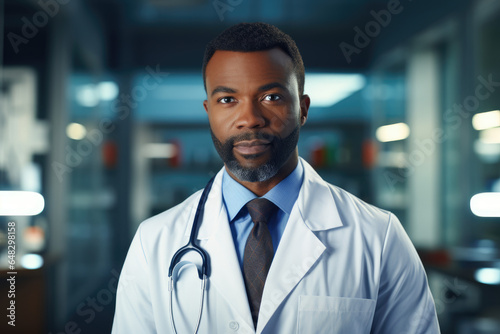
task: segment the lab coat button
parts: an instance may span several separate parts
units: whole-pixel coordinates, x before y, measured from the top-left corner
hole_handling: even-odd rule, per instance
[[[232,322],[229,322],[229,328],[233,330],[233,331],[237,331],[239,329],[239,325],[238,322],[234,321],[230,321]]]

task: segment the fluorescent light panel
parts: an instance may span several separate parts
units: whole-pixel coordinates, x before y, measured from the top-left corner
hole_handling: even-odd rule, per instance
[[[408,137],[410,133],[410,129],[407,124],[403,123],[396,123],[379,127],[376,131],[376,138],[381,142],[388,142],[402,140]]]
[[[143,156],[147,158],[171,158],[175,156],[177,152],[176,153],[176,149],[174,145],[169,143],[148,143],[143,146],[142,151]]]
[[[21,257],[21,264],[24,268],[32,270],[38,269],[42,267],[44,263],[43,257],[38,254],[26,254]]]
[[[494,110],[492,111],[480,113],[477,114],[472,117],[472,124],[475,130],[483,130],[496,127],[500,127],[500,110]]]
[[[76,88],[76,93],[75,98],[79,104],[85,107],[94,107],[98,105],[100,101],[111,101],[117,98],[119,93],[118,85],[114,82],[110,81],[104,81],[97,84],[88,84],[82,85]]]
[[[474,215],[481,217],[500,217],[500,192],[486,192],[484,193],[479,193],[473,196],[470,200],[470,208]]]
[[[304,93],[310,96],[311,100],[311,107],[329,107],[346,98],[356,92],[362,89],[365,85],[366,81],[363,75],[359,74],[337,74],[315,73],[306,73],[305,78],[305,84]]]
[[[484,284],[496,285],[500,284],[500,268],[481,268],[476,271],[474,276],[477,281]]]
[[[43,211],[45,203],[42,195],[36,192],[24,191],[0,191],[0,216],[33,216],[38,214]]]
[[[103,81],[105,82],[100,82],[97,86],[97,91],[99,96],[101,100],[106,101],[111,101],[118,97],[119,91],[118,85],[114,82],[110,81]]]

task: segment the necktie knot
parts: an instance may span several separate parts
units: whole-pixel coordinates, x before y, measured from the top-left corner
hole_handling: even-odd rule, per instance
[[[254,223],[260,222],[267,223],[269,219],[277,208],[275,204],[267,199],[263,198],[256,198],[256,199],[249,201],[246,205],[248,211]]]

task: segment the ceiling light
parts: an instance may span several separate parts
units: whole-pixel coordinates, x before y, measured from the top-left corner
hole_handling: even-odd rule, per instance
[[[359,74],[348,74],[306,73],[305,78],[305,85],[304,90],[311,100],[311,107],[329,107],[346,98],[356,92],[362,89],[365,85],[365,79],[363,75]]]
[[[38,254],[26,254],[22,256],[21,260],[21,264],[24,268],[32,270],[38,269],[42,267],[44,262],[43,257]]]
[[[38,214],[43,211],[45,203],[42,195],[36,192],[24,191],[0,191],[0,216],[33,216]]]
[[[76,99],[79,104],[85,107],[94,107],[98,105],[99,103],[99,99],[98,90],[97,90],[95,85],[93,84],[89,84],[78,87],[76,91]]]
[[[66,133],[69,138],[76,140],[80,140],[84,138],[85,138],[87,132],[85,127],[82,125],[78,123],[71,123],[67,126],[66,131]]]
[[[119,89],[116,83],[111,81],[106,81],[98,84],[97,87],[98,93],[101,100],[106,101],[111,101],[117,98],[117,97],[119,93]]]
[[[481,268],[476,271],[474,276],[478,282],[485,284],[496,285],[500,284],[500,269],[498,268]]]
[[[472,124],[475,130],[482,130],[496,127],[500,127],[500,110],[496,110],[492,111],[475,114],[472,118]]]
[[[142,153],[144,157],[149,158],[171,158],[175,156],[176,154],[176,149],[174,144],[166,143],[148,143],[143,146]]]
[[[402,140],[407,138],[410,134],[410,130],[407,124],[403,123],[396,123],[379,127],[376,131],[376,138],[381,142],[388,142]]]
[[[500,217],[500,192],[486,192],[484,193],[479,193],[473,196],[470,200],[470,208],[474,215],[481,217]]]

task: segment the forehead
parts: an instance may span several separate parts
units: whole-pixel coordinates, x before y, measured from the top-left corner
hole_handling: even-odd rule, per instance
[[[297,83],[292,60],[285,52],[278,48],[274,48],[269,50],[261,51],[243,52],[218,50],[214,54],[207,65],[205,74],[206,78],[207,89],[210,90],[220,85],[227,86],[248,86],[264,84],[277,81],[285,85],[296,85]]]

